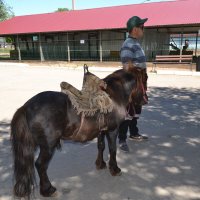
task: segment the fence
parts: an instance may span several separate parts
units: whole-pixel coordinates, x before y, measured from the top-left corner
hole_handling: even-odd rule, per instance
[[[122,39],[116,39],[114,40],[101,40],[101,44],[99,40],[86,40],[82,41],[78,40],[60,41],[43,42],[39,43],[40,42],[35,42],[19,41],[19,47],[20,51],[18,51],[17,44],[14,43],[15,49],[11,50],[10,53],[9,59],[14,60],[18,60],[20,55],[21,60],[40,60],[42,56],[42,60],[53,60],[80,61],[84,60],[89,61],[120,61],[120,49],[122,44],[124,40]]]
[[[117,34],[106,35],[104,34],[102,40],[96,39],[99,37],[92,37],[92,39],[80,39],[83,38],[89,38],[87,35],[79,36],[79,38],[66,40],[64,36],[62,35],[56,39],[55,38],[47,37],[47,41],[44,35],[40,43],[37,37],[34,41],[32,37],[23,37],[19,40],[18,45],[14,43],[11,48],[0,48],[0,59],[23,60],[50,60],[73,61],[120,61],[120,50],[121,46],[125,39],[122,33]],[[158,33],[154,30],[147,30],[143,41],[141,41],[148,62],[149,61],[153,61],[156,55],[180,54],[180,51],[172,49],[170,45],[171,45],[172,41],[176,42],[176,43],[180,49],[179,45],[180,35],[172,35],[170,38],[170,35],[166,33]],[[189,38],[189,45],[186,52],[182,52],[185,54],[191,54],[195,57],[199,56],[200,48],[200,36],[194,37],[196,35],[189,34],[185,34],[182,40]],[[173,36],[173,40],[171,39]]]

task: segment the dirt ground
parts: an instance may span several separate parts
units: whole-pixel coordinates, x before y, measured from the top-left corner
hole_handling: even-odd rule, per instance
[[[118,177],[112,177],[108,169],[97,171],[94,164],[97,154],[96,140],[84,144],[64,142],[62,146],[62,152],[57,151],[54,156],[49,166],[48,173],[53,185],[57,187],[58,195],[56,198],[42,198],[39,194],[37,187],[35,193],[37,199],[82,200],[190,200],[200,200],[200,175],[199,171],[200,161],[199,153],[200,149],[200,76],[148,73],[149,77],[148,85],[149,87],[149,104],[144,107],[142,115],[139,120],[139,128],[141,133],[149,136],[149,141],[145,142],[138,142],[128,141],[130,153],[124,153],[118,150],[117,155],[117,161],[119,166],[122,170],[122,175]],[[67,81],[76,87],[80,89],[82,83],[83,71],[80,67],[47,66],[43,65],[9,64],[0,63],[0,199],[3,200],[13,199],[12,194],[12,185],[13,179],[11,147],[9,138],[10,126],[10,121],[16,109],[22,105],[32,96],[42,91],[51,90],[60,91],[59,85],[61,81]],[[90,71],[103,78],[117,68],[113,67],[106,69],[93,66]],[[104,155],[107,162],[109,158],[107,147]]]

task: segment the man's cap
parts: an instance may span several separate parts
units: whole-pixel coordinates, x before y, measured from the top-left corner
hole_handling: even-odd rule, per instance
[[[137,16],[134,16],[130,18],[127,22],[127,27],[128,31],[131,31],[133,27],[139,27],[139,26],[144,24],[148,19],[148,18],[141,19],[141,18]]]

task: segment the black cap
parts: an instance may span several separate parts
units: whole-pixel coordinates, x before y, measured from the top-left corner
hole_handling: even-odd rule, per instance
[[[139,26],[144,24],[148,19],[148,18],[141,19],[141,18],[137,16],[134,16],[130,18],[127,22],[127,27],[128,31],[131,31],[133,27],[139,27]]]

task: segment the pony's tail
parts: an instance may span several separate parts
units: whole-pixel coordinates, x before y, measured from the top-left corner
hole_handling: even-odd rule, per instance
[[[26,118],[26,113],[24,107],[20,107],[15,113],[11,122],[11,135],[12,147],[14,163],[14,177],[15,181],[14,190],[14,195],[17,197],[26,197],[30,199],[31,194],[35,181],[34,160],[34,141],[29,129]]]

